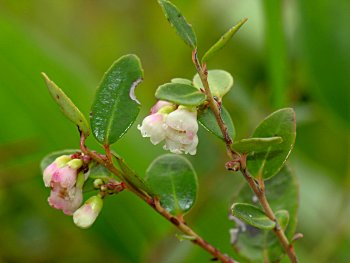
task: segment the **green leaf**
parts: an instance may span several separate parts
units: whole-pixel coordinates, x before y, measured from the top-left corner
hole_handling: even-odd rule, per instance
[[[210,108],[206,108],[205,110],[199,113],[198,118],[199,123],[207,130],[219,138],[223,140],[224,140],[224,138],[220,128],[216,120],[215,116]],[[232,139],[234,139],[236,134],[235,130],[234,125],[230,116],[230,115],[226,109],[222,106],[221,109],[221,114],[222,118],[228,129],[228,132]]]
[[[172,80],[171,78],[171,83],[177,83],[191,85],[192,87],[192,81],[184,78],[173,78]]]
[[[289,221],[289,212],[286,210],[280,210],[276,212],[275,215],[278,222],[283,231],[285,231],[288,225]]]
[[[176,104],[188,106],[197,106],[202,104],[206,99],[206,95],[204,94],[194,87],[190,85],[178,83],[168,83],[158,87],[154,96],[158,99],[164,100],[172,102]]]
[[[203,64],[208,61],[211,57],[224,47],[228,42],[235,34],[240,28],[247,20],[247,18],[244,18],[237,24],[231,28],[214,44],[205,54],[202,59],[202,64]]]
[[[90,133],[90,129],[87,121],[83,114],[81,112],[75,105],[71,100],[54,82],[50,80],[46,74],[42,72],[42,76],[43,76],[50,94],[55,101],[59,106],[61,110],[68,119],[78,126],[79,130],[87,137]]]
[[[296,227],[298,203],[298,186],[295,176],[288,167],[284,166],[277,175],[265,182],[265,189],[267,198],[273,211],[277,211],[275,214],[281,226],[286,223],[282,223],[283,212],[279,211],[289,211],[289,221],[285,231],[288,238],[291,239],[294,235]],[[264,259],[268,254],[271,262],[276,262],[284,253],[283,249],[275,235],[272,231],[262,230],[246,225],[246,231],[238,233],[238,239],[234,245],[239,254],[254,262],[265,262]],[[233,198],[234,202],[245,203],[249,203],[253,205],[258,205],[256,196],[252,192],[250,188],[246,183],[238,192],[237,192]]]
[[[277,136],[283,139],[282,143],[269,146],[265,151],[254,152],[247,156],[247,165],[248,169],[252,175],[256,178],[260,177],[266,179],[270,178],[277,174],[282,167],[289,156],[294,145],[296,134],[295,114],[293,109],[289,108],[281,109],[273,113],[263,120],[255,130],[252,137],[273,137]]]
[[[158,0],[159,3],[162,8],[165,15],[167,19],[170,23],[175,29],[177,33],[187,45],[188,45],[193,49],[195,49],[197,45],[197,41],[195,33],[192,28],[192,27],[186,20],[179,10],[175,5],[168,1],[164,0]]]
[[[104,145],[108,145],[115,142],[125,133],[135,120],[140,110],[140,104],[135,96],[135,88],[142,80],[143,76],[143,72],[139,58],[135,55],[125,55],[118,59],[108,70],[105,74],[98,89],[92,106],[90,115],[92,131],[97,141]]]
[[[227,93],[229,92],[232,87],[234,83],[234,82],[233,78],[231,74],[223,70],[208,70],[208,82],[212,95],[220,99]],[[193,84],[196,88],[200,89],[204,89],[204,88],[199,75],[197,74],[196,74],[193,79]]]
[[[113,155],[116,159],[123,173],[122,176],[123,181],[128,185],[131,185],[134,189],[150,196],[154,196],[153,192],[146,182],[131,169],[126,163],[123,158],[122,158],[118,155],[114,153],[113,154]]]
[[[280,137],[271,137],[267,138],[253,138],[243,139],[238,141],[233,144],[232,148],[241,153],[247,153],[255,151],[256,152],[263,151],[267,148],[273,145],[282,143],[283,139]]]
[[[167,154],[159,157],[153,161],[146,171],[146,181],[154,191],[160,198],[161,205],[173,215],[183,215],[193,206],[196,199],[198,186],[196,173],[190,162],[185,158],[181,156],[172,154]]]
[[[57,157],[64,155],[71,155],[75,153],[80,152],[80,149],[66,149],[64,150],[56,151],[49,154],[45,156],[42,160],[40,164],[41,171],[43,172],[47,166],[51,164]]]
[[[175,235],[177,239],[181,242],[185,240],[192,241],[196,239],[196,237],[188,235],[181,234],[177,234],[177,232]]]
[[[265,214],[265,213],[255,206],[245,203],[236,203],[231,207],[233,215],[248,224],[257,228],[269,230],[274,228],[276,224],[275,223],[275,222],[268,218]]]
[[[98,163],[95,163],[90,167],[89,172],[89,178],[94,179],[103,179],[107,178],[114,177],[113,173],[109,171],[106,167]]]

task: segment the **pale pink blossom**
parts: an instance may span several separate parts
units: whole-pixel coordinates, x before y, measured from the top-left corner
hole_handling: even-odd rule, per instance
[[[198,140],[197,133],[198,129],[197,116],[197,112],[195,108],[191,108],[179,105],[177,109],[174,104],[164,101],[159,101],[151,108],[151,114],[144,119],[142,125],[137,126],[143,137],[149,137],[153,144],[158,144],[164,140],[165,144],[163,148],[172,152],[173,153],[182,154],[182,153],[194,155],[196,152],[196,148],[198,144]]]
[[[156,104],[151,108],[151,114],[157,113],[159,110],[167,106],[173,106],[173,104],[167,101],[159,100],[158,100]]]
[[[49,204],[54,208],[61,210],[66,214],[70,215],[81,205],[83,197],[82,192],[82,185],[78,187],[76,185],[78,176],[78,171],[81,167],[83,165],[83,161],[80,159],[71,159],[71,157],[67,155],[59,157],[44,170],[43,179],[46,187],[51,187],[51,193],[48,199]],[[82,172],[79,174],[85,181],[85,176]]]
[[[151,142],[155,145],[159,143],[165,139],[165,135],[164,122],[166,115],[161,113],[155,113],[148,116],[143,120],[142,125],[139,125],[138,128],[140,130],[143,137],[150,137]]]

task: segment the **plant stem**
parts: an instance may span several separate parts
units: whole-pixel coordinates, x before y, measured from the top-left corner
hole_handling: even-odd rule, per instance
[[[223,120],[218,106],[213,96],[212,96],[207,78],[207,72],[206,65],[201,66],[197,56],[197,51],[193,50],[192,59],[195,66],[199,75],[206,93],[208,100],[209,106],[215,116],[217,122],[220,128],[222,133],[225,140],[227,154],[231,161],[235,162],[239,161],[240,165],[240,170],[250,187],[257,197],[266,215],[277,224],[273,230],[283,247],[285,251],[289,257],[292,263],[298,263],[297,258],[292,244],[290,244],[285,234],[279,225],[274,213],[270,206],[266,197],[265,192],[263,180],[259,180],[259,183],[250,175],[246,167],[246,155],[241,155],[233,150],[232,147],[233,141],[229,134],[226,126]]]
[[[127,183],[126,189],[135,194],[143,200],[155,210],[159,214],[167,220],[174,225],[183,233],[191,237],[191,242],[201,247],[212,255],[216,259],[214,260],[219,260],[223,263],[236,263],[236,261],[221,252],[216,248],[206,241],[199,235],[188,226],[182,218],[176,217],[169,213],[166,209],[162,207],[157,197],[150,197],[142,192],[137,190],[131,185]],[[112,154],[109,147],[105,147],[106,153],[106,157],[104,158],[100,155],[95,152],[89,150],[85,145],[85,139],[84,135],[81,135],[80,147],[83,153],[91,157],[95,161],[104,166],[119,178],[123,180],[123,176],[121,171],[115,167],[112,161]]]

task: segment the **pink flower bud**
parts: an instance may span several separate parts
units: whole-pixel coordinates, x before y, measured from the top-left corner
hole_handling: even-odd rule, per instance
[[[82,167],[83,163],[82,159],[73,159],[67,155],[59,157],[44,170],[43,179],[46,187],[51,187],[51,193],[48,199],[49,204],[54,208],[61,210],[66,214],[70,215],[81,205],[83,198],[82,191],[82,187],[83,183],[80,183],[79,188],[77,185],[78,170]],[[83,181],[85,181],[84,174],[82,174]]]
[[[159,100],[151,109],[151,114],[157,113],[159,110],[167,106],[173,106],[173,104],[169,102],[161,100]]]
[[[101,197],[99,196],[92,196],[86,201],[84,205],[74,212],[73,216],[73,220],[76,225],[81,228],[86,229],[84,228],[89,228],[95,221],[97,217],[101,211],[103,206],[103,201]]]

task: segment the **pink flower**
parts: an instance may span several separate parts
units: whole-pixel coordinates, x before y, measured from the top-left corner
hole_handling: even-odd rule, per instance
[[[138,129],[140,130],[143,137],[149,137],[152,143],[155,145],[159,143],[165,139],[166,133],[165,119],[169,112],[175,110],[175,105],[169,102],[159,100],[151,109],[151,114],[149,115],[142,121],[142,125],[138,125]]]
[[[103,206],[103,201],[101,197],[99,196],[92,196],[86,201],[84,205],[74,212],[73,216],[73,220],[75,224],[79,227],[84,229],[90,227],[94,222],[101,211]]]
[[[83,199],[82,188],[82,183],[77,187],[77,182],[78,176],[84,178],[81,180],[85,181],[85,176],[82,172],[78,175],[78,171],[82,166],[84,162],[80,159],[71,159],[71,157],[67,155],[59,157],[44,170],[43,179],[46,187],[51,187],[51,193],[48,201],[51,206],[56,209],[62,210],[65,214],[70,215],[81,205]]]
[[[198,129],[197,116],[197,112],[195,108],[190,108],[180,105],[175,111],[175,105],[165,101],[159,101],[151,108],[151,114],[144,119],[142,125],[137,126],[143,137],[150,137],[151,142],[156,145],[165,139],[165,144],[163,148],[177,154],[187,153],[192,155],[196,154],[196,148],[198,144],[198,138],[197,133]]]

